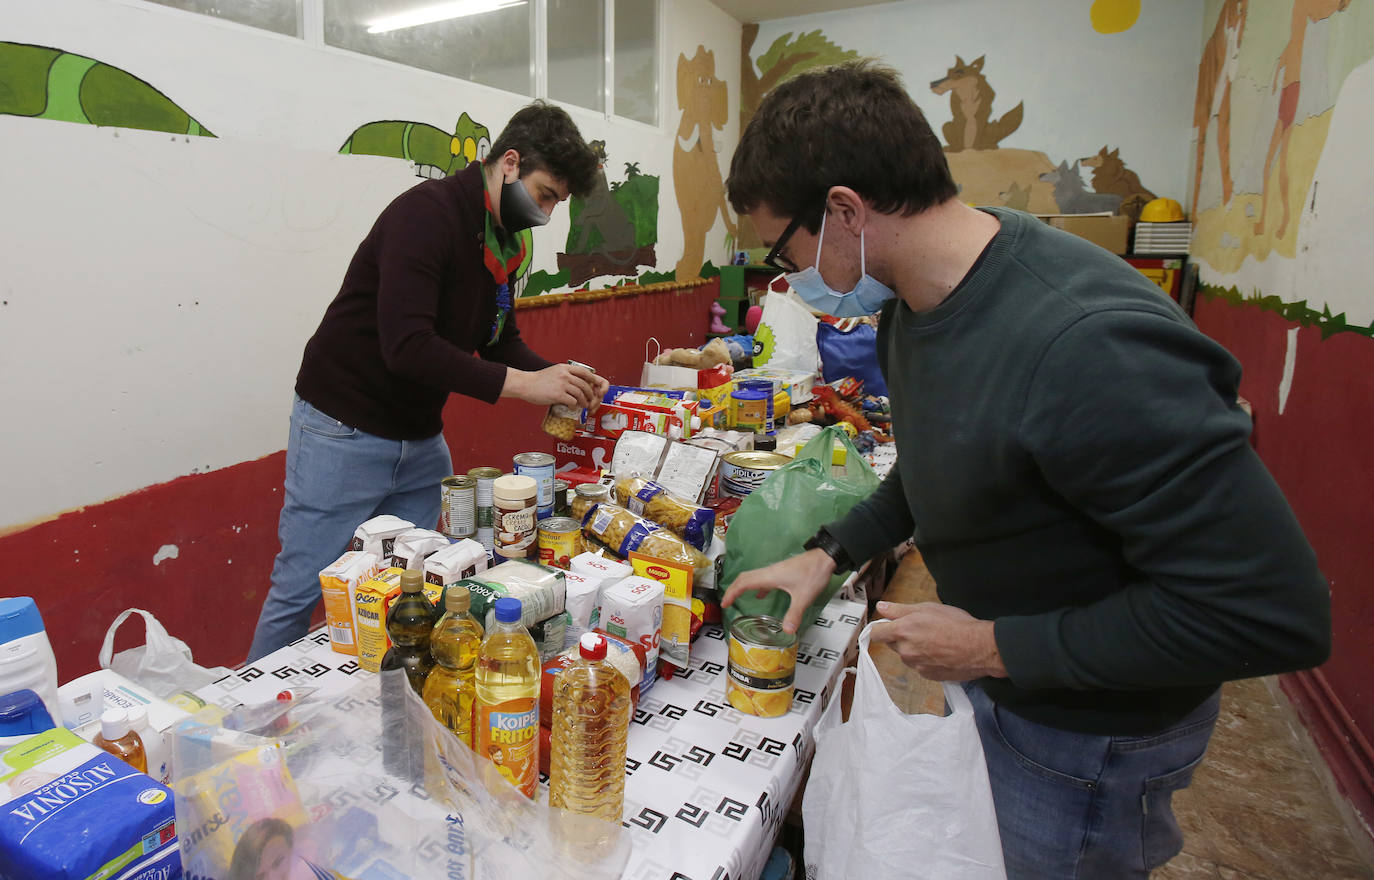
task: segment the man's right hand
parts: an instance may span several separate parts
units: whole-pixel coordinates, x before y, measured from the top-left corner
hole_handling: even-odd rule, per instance
[[[759,597],[774,589],[781,589],[791,595],[791,602],[783,621],[783,629],[791,634],[797,631],[807,607],[821,595],[835,569],[835,561],[822,549],[812,549],[766,567],[741,573],[722,597],[722,607],[729,607],[740,595],[752,591]]]
[[[577,408],[594,408],[602,400],[598,389],[605,381],[583,367],[565,364],[556,364],[541,370],[530,372],[508,367],[506,379],[501,391],[501,397],[513,397],[536,405],[550,405],[561,404]]]

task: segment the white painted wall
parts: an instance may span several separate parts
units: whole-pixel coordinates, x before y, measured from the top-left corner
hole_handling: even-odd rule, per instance
[[[1091,28],[1089,0],[910,0],[762,22],[752,53],[757,60],[779,36],[821,30],[833,43],[895,67],[936,132],[952,118],[949,97],[931,94],[928,83],[943,77],[958,55],[968,62],[986,54],[984,72],[996,94],[992,109],[994,120],[1024,101],[1024,122],[999,146],[1043,151],[1056,163],[1095,154],[1105,143],[1120,149],[1121,157],[1151,191],[1186,201],[1192,104],[1195,93],[1203,7],[1194,0],[1146,0],[1135,26],[1120,34],[1104,35]]]
[[[417,181],[405,161],[337,155],[340,144],[361,123],[384,119],[417,120],[450,129],[463,111],[496,132],[527,98],[343,51],[133,0],[6,0],[0,7],[0,39],[61,48],[122,68],[158,88],[219,137],[209,139],[0,116],[0,407],[8,421],[0,462],[0,530],[181,476],[251,460],[284,448],[289,399],[302,348],[336,290],[353,251],[385,203]],[[660,178],[658,268],[670,270],[681,253],[683,240],[670,177],[676,109],[671,83],[677,55],[704,44],[723,59],[737,58],[741,25],[705,0],[665,0],[660,126],[649,126],[568,107],[586,138],[607,140],[613,180],[625,160]],[[535,268],[553,271],[569,227],[565,208],[535,234]],[[708,239],[708,256],[724,259],[724,226],[720,223]],[[720,70],[730,84],[731,120],[738,118],[737,68]],[[737,140],[737,122],[721,137],[726,161]]]

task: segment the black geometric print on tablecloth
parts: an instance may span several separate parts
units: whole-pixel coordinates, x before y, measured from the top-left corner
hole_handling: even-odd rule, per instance
[[[821,670],[830,668],[839,658],[838,652],[831,648],[814,646],[809,643],[805,643],[798,648],[796,663],[800,666],[806,666]]]
[[[742,762],[746,760],[753,750],[749,747],[735,741],[731,741],[721,752],[722,755]]]
[[[396,787],[388,783],[381,782],[362,792],[364,796],[370,801],[376,804],[383,804],[388,802],[397,796],[400,792]]]
[[[797,711],[797,705],[808,705],[814,701],[816,696],[814,692],[797,687],[794,692],[793,703],[793,711]]]
[[[662,813],[647,806],[640,808],[638,812],[622,822],[623,826],[629,828],[640,828],[651,832],[656,835],[661,831],[668,817]]]
[[[861,621],[860,617],[847,613],[840,614],[840,621],[853,626],[858,626]]]
[[[731,876],[728,870],[723,867],[718,866],[712,874],[709,880],[731,880]],[[675,871],[668,880],[696,880],[692,877]]]
[[[718,625],[710,625],[708,626],[703,626],[700,631],[700,636],[717,641],[724,640],[724,632]]]
[[[818,616],[814,623],[815,626],[822,628],[829,628],[833,626],[833,621],[822,615],[823,616]]]
[[[246,666],[238,672],[237,678],[244,683],[253,681],[265,674],[264,670],[256,666]]]
[[[346,675],[351,676],[360,671],[361,669],[356,661],[348,661],[338,667],[338,671]]]
[[[641,766],[641,762],[632,758],[627,757],[626,762],[626,773],[627,779],[634,774],[635,771]]]
[[[699,786],[686,798],[675,817],[694,826],[704,832],[720,838],[739,837],[742,824],[753,821],[749,816],[749,805],[712,789]],[[686,817],[691,817],[690,823]]]
[[[723,714],[731,708],[728,704],[712,702],[708,700],[700,700],[693,709],[694,712],[709,717],[716,717]]]

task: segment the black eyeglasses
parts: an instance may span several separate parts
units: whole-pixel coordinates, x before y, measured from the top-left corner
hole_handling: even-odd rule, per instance
[[[764,264],[781,272],[791,274],[800,271],[795,263],[781,253],[803,220],[803,216],[799,214],[793,218],[763,261]]]

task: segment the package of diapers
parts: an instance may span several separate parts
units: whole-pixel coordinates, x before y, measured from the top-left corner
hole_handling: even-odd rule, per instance
[[[55,728],[10,746],[0,753],[0,876],[12,880],[173,880],[183,874],[174,820],[174,804],[170,790],[119,759],[91,745],[64,728]]]

